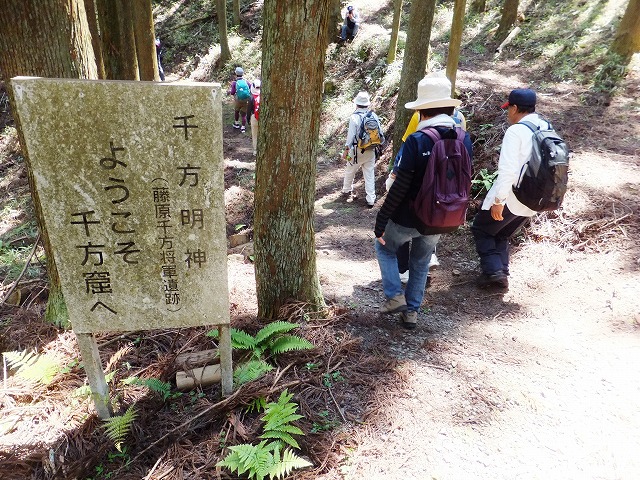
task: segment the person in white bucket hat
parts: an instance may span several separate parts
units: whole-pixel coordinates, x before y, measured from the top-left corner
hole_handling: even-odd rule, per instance
[[[373,208],[376,199],[375,188],[375,148],[362,151],[357,148],[357,141],[358,131],[361,127],[362,120],[370,111],[370,95],[365,91],[360,91],[353,100],[356,108],[349,118],[349,124],[347,136],[342,153],[342,159],[346,161],[346,165],[343,182],[342,193],[347,202],[351,202],[357,197],[353,191],[353,185],[355,176],[358,170],[362,168],[365,185],[366,201],[368,208]],[[371,115],[377,120],[375,113],[371,112]]]
[[[380,308],[381,313],[400,313],[400,319],[403,326],[408,329],[414,329],[417,325],[418,314],[424,295],[431,256],[440,237],[440,233],[435,229],[428,228],[416,217],[412,205],[420,189],[434,141],[423,129],[433,127],[441,138],[457,138],[459,132],[453,119],[454,108],[460,105],[461,101],[450,97],[451,86],[448,78],[434,75],[423,78],[418,84],[416,100],[406,103],[404,107],[419,111],[420,119],[416,132],[409,136],[404,145],[402,154],[394,171],[396,176],[378,213],[374,229],[376,253],[381,272],[383,290],[387,300]],[[408,241],[412,242],[409,263],[409,279],[403,292],[398,269],[397,250]],[[472,150],[470,136],[465,132],[463,144],[471,156]]]

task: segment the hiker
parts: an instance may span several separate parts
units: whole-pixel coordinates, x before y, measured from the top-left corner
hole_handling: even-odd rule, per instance
[[[348,5],[346,14],[344,18],[344,22],[341,31],[341,39],[343,42],[347,40],[352,41],[357,34],[359,28],[360,20],[359,14],[356,11],[355,7]]]
[[[243,78],[244,72],[241,67],[236,67],[235,71],[236,79],[231,84],[228,94],[234,96],[234,118],[233,129],[240,129],[243,134],[246,130],[247,110],[249,98],[251,97],[250,88],[248,82]],[[241,125],[239,121],[241,115]]]
[[[376,239],[375,248],[381,272],[383,290],[387,300],[380,308],[381,313],[400,313],[402,325],[410,330],[416,328],[418,313],[423,300],[431,255],[440,237],[439,229],[426,226],[416,215],[413,204],[420,191],[427,167],[430,153],[435,144],[431,136],[421,130],[408,136],[404,144],[402,156],[394,170],[396,176],[377,216],[374,231]],[[462,135],[464,147],[470,158],[472,151],[470,135],[454,129],[455,123],[452,117],[455,108],[461,104],[460,100],[450,98],[451,86],[446,78],[428,76],[419,81],[416,100],[405,104],[406,108],[418,111],[420,116],[418,130],[434,126],[440,137],[458,139],[458,132]],[[398,270],[397,249],[408,241],[412,241],[409,262],[410,276],[403,294]]]
[[[409,254],[411,242],[409,240],[399,248],[397,252],[398,264],[401,282],[406,284],[409,278]],[[403,145],[408,136],[417,131],[420,118],[419,112],[416,111],[412,116],[402,139]],[[466,120],[460,109],[456,108],[452,117],[457,125],[466,131]],[[435,247],[429,265],[430,270],[440,265],[436,253]],[[392,168],[385,184],[387,192],[388,191],[396,176]],[[438,71],[427,74],[427,77],[435,77],[446,78],[445,71]],[[402,154],[402,144],[394,160],[393,168],[397,167],[398,162]],[[426,287],[428,288],[431,283],[431,273],[429,272],[427,278]]]
[[[353,190],[353,184],[355,175],[359,168],[362,168],[365,185],[366,199],[368,208],[373,208],[376,199],[375,188],[375,164],[376,156],[374,148],[363,151],[358,148],[358,137],[363,117],[369,112],[370,100],[369,93],[361,90],[353,100],[356,108],[349,118],[348,132],[342,155],[342,159],[346,161],[342,192],[343,196],[347,197],[347,202],[351,202],[358,197]]]
[[[522,168],[531,159],[533,144],[532,132],[527,126],[517,122],[528,121],[539,127],[546,126],[546,122],[535,113],[536,93],[530,89],[515,89],[510,92],[508,99],[500,108],[506,109],[508,123],[512,125],[506,130],[501,147],[498,165],[498,174],[471,226],[477,252],[480,258],[481,274],[477,281],[477,285],[482,288],[491,288],[508,289],[509,261],[509,240],[536,212],[521,203],[514,194],[513,187],[517,185]]]
[[[164,70],[162,64],[163,50],[162,48],[160,39],[156,38],[155,41],[157,60],[158,67],[159,73],[159,77],[161,81],[165,81],[165,77]]]
[[[260,105],[261,85],[261,81],[258,79],[253,82],[251,89],[251,97],[248,102],[248,114],[250,118],[251,132],[252,136],[253,156],[257,155],[258,122]]]

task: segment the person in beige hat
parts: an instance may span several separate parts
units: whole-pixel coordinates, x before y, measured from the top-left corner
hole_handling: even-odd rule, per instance
[[[342,159],[346,161],[346,165],[343,182],[342,194],[347,197],[347,202],[352,202],[356,197],[353,191],[353,185],[355,176],[358,170],[362,168],[365,185],[366,199],[368,208],[373,208],[376,199],[375,188],[375,149],[363,150],[356,148],[357,142],[358,131],[361,127],[362,119],[370,110],[370,95],[365,91],[360,91],[353,100],[356,108],[349,118],[349,124],[347,136],[342,153]],[[371,114],[375,117],[375,112]]]
[[[416,216],[412,204],[420,189],[434,141],[423,129],[434,128],[441,138],[459,138],[452,115],[461,102],[450,97],[450,83],[448,79],[437,76],[428,76],[419,81],[416,100],[407,103],[404,107],[419,111],[420,119],[416,132],[407,138],[403,148],[403,152],[394,171],[396,176],[377,215],[374,232],[376,238],[375,247],[381,274],[384,294],[387,299],[380,309],[382,313],[399,313],[403,327],[410,329],[416,328],[418,314],[424,295],[431,256],[440,237],[440,232],[436,229],[426,227]],[[398,269],[397,250],[408,241],[412,242],[409,263],[409,279],[403,292]],[[465,132],[463,144],[471,157],[472,151],[470,136]]]

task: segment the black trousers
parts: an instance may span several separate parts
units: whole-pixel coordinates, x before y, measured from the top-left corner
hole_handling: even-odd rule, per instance
[[[482,272],[488,275],[494,274],[501,271],[508,275],[509,273],[509,240],[522,226],[526,224],[530,217],[518,216],[514,214],[505,206],[503,212],[503,221],[497,221],[492,218],[489,210],[480,210],[474,219],[471,227],[471,231],[473,235],[477,252],[480,258],[480,264]]]

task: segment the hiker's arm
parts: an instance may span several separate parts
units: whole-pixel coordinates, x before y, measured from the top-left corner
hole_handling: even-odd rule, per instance
[[[400,169],[397,173],[396,177],[387,194],[384,202],[380,210],[377,215],[374,231],[376,238],[382,237],[386,228],[389,218],[393,214],[407,194],[413,178],[413,172],[409,172],[405,170]]]
[[[498,165],[498,174],[491,191],[495,194],[495,201],[502,204],[505,202],[513,186],[517,181],[521,166],[519,163],[521,141],[512,126],[506,132],[502,145]]]

